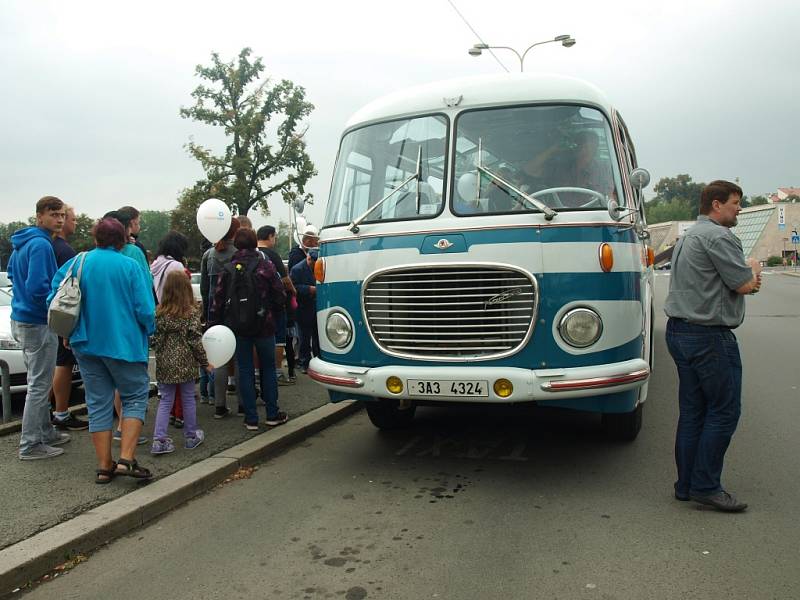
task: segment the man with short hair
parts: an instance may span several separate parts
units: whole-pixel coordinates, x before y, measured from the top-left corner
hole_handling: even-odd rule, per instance
[[[307,250],[311,248],[318,248],[319,244],[319,234],[317,228],[312,225],[307,225],[302,232],[301,245],[293,247],[290,251],[288,258],[288,270],[291,271],[295,265],[306,260]]]
[[[668,317],[666,337],[668,347],[677,367],[679,378],[679,418],[676,436],[675,453],[678,475],[675,485],[675,498],[682,501],[691,500],[727,512],[741,512],[748,506],[723,489],[721,482],[724,456],[737,425],[741,410],[742,365],[737,340],[732,331],[743,322],[745,311],[744,295],[758,292],[761,284],[761,267],[754,259],[745,262],[741,242],[729,229],[737,224],[737,216],[741,209],[742,189],[736,184],[720,180],[709,183],[702,191],[697,222],[678,240],[673,253],[669,292],[664,309]]]
[[[72,389],[72,377],[73,367],[76,363],[74,356],[70,348],[64,343],[64,339],[59,337],[55,370],[52,383],[52,393],[55,406],[51,423],[60,430],[78,431],[88,429],[89,425],[87,421],[81,420],[69,412],[69,402]],[[74,250],[66,240],[74,233],[76,226],[76,216],[73,208],[65,205],[64,209],[65,217],[62,229],[53,239],[53,246],[57,267],[60,267],[76,255]]]
[[[49,391],[55,369],[58,338],[47,326],[47,298],[51,288],[51,282],[57,269],[51,237],[60,232],[64,223],[64,204],[59,198],[47,195],[38,201],[36,207],[36,226],[24,228],[14,233],[11,238],[13,249],[8,265],[8,274],[13,286],[11,321],[12,336],[21,346],[27,373],[27,387],[19,447],[19,457],[22,461],[50,458],[63,454],[63,448],[56,447],[71,441],[69,434],[59,432],[50,422]]]
[[[138,239],[141,228],[140,215],[140,211],[132,206],[125,206],[116,211],[122,219],[119,219],[128,230],[128,241],[135,245],[144,254],[146,264],[149,260],[148,251]]]
[[[257,232],[257,247],[267,260],[271,261],[283,283],[287,293],[287,302],[281,311],[272,311],[275,322],[275,338],[276,342],[275,359],[275,368],[278,385],[291,385],[295,383],[294,370],[294,357],[287,355],[289,371],[288,376],[284,375],[282,368],[287,342],[288,314],[291,293],[296,296],[297,292],[289,276],[286,268],[279,254],[274,250],[277,239],[276,228],[267,224],[259,228]]]
[[[254,230],[253,225],[251,219],[245,215],[237,215],[235,218],[239,221],[241,229],[245,229]]]
[[[300,343],[299,360],[302,372],[307,373],[310,361],[312,356],[319,356],[319,336],[316,315],[316,280],[314,276],[314,266],[318,256],[318,248],[308,248],[305,261],[296,264],[291,270],[290,276],[297,291],[298,302],[297,321],[300,327]]]

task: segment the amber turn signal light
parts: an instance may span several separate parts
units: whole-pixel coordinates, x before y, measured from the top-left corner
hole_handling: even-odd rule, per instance
[[[317,282],[323,283],[325,279],[325,259],[321,257],[316,260],[314,267],[314,276]]]
[[[612,246],[608,243],[605,242],[600,245],[599,250],[599,260],[601,268],[604,272],[609,272],[612,270],[614,261]]]
[[[647,249],[647,265],[648,267],[654,265],[655,258],[655,254],[653,248],[648,246]]]

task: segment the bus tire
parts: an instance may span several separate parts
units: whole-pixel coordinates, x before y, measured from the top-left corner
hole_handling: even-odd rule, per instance
[[[604,413],[601,420],[603,431],[607,438],[614,441],[629,442],[635,440],[641,428],[642,422],[642,415],[643,405],[640,403],[633,411],[625,413]]]
[[[374,401],[365,401],[365,407],[370,420],[374,426],[382,430],[390,430],[404,428],[410,426],[413,421],[416,409],[416,405],[412,403],[408,408],[400,408],[398,399],[381,398]]]

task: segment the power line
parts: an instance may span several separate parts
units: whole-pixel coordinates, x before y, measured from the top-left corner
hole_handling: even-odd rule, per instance
[[[488,45],[481,37],[458,9],[452,0],[447,0],[453,9],[472,32],[478,39],[482,44]],[[488,50],[491,55],[506,72],[509,72],[508,68],[502,62],[495,54],[490,47]]]

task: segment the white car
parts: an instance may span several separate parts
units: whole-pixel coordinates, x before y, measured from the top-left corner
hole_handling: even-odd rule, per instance
[[[0,289],[0,358],[9,365],[11,394],[24,393],[27,388],[27,373],[21,347],[11,334],[11,295],[10,290]],[[80,373],[76,362],[73,368],[73,385],[79,385],[81,381]]]
[[[200,289],[201,273],[191,273],[191,284],[195,301],[200,302],[202,301]]]
[[[0,272],[0,288],[5,289],[10,289],[12,285],[11,281],[8,276],[7,272]]]

